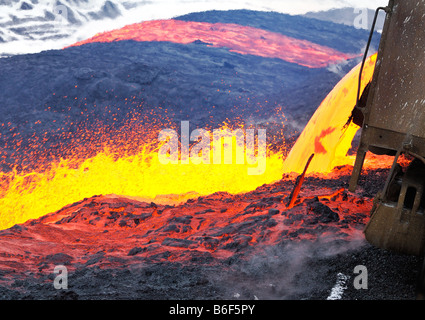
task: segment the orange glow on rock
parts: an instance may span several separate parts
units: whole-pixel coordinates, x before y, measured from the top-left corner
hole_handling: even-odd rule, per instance
[[[234,24],[197,22],[172,20],[155,20],[129,25],[120,29],[98,34],[91,38],[77,43],[71,46],[77,46],[95,42],[110,42],[126,40],[145,41],[166,41],[175,43],[186,44],[200,41],[214,47],[228,48],[230,51],[242,54],[248,54],[271,58],[277,58],[311,68],[321,68],[357,56],[343,53],[331,48],[313,43],[309,41],[292,38],[281,34],[251,27]]]

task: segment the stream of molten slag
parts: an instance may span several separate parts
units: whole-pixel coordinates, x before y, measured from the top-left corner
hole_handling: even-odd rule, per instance
[[[110,140],[99,153],[87,158],[85,150],[78,151],[70,157],[53,162],[43,169],[26,172],[13,171],[0,173],[1,188],[0,197],[0,230],[61,209],[67,205],[95,195],[116,194],[151,202],[175,204],[197,196],[211,194],[218,191],[226,191],[230,193],[248,192],[263,184],[279,180],[281,176],[282,153],[267,153],[267,164],[262,175],[250,175],[248,168],[255,169],[256,165],[247,161],[238,164],[234,161],[230,164],[203,163],[195,164],[191,161],[186,164],[163,164],[159,155],[160,145],[157,138],[147,139],[142,142],[128,136],[124,137],[128,142],[119,141],[121,134],[108,133]],[[159,128],[149,128],[150,132],[159,132]],[[231,131],[226,124],[220,130]],[[131,145],[131,152],[127,152],[127,145]],[[95,143],[97,139],[89,139]]]
[[[144,144],[139,141],[144,132],[132,129],[134,137],[124,136],[116,132],[109,133],[110,143],[93,156],[87,156],[84,150],[76,151],[72,156],[51,163],[42,169],[22,172],[16,169],[11,172],[0,172],[0,230],[31,219],[37,218],[60,209],[67,205],[95,195],[116,194],[141,199],[171,204],[185,201],[189,198],[224,191],[235,194],[253,190],[264,184],[280,180],[285,172],[302,172],[307,160],[311,154],[315,154],[308,171],[325,173],[340,165],[352,164],[354,159],[347,156],[353,138],[358,128],[351,124],[344,130],[345,125],[355,104],[359,65],[341,80],[323,102],[306,127],[284,162],[282,151],[273,151],[268,144],[265,173],[258,175],[250,175],[246,173],[251,164],[204,164],[162,164],[158,158],[158,146],[151,140]],[[372,77],[376,56],[372,56],[366,64],[363,76],[363,85],[367,84]],[[133,143],[129,153],[121,147],[130,141],[138,141],[136,150]],[[97,143],[96,137],[90,141]]]
[[[356,104],[358,83],[360,68],[359,64],[347,74],[334,88],[323,101],[306,126],[285,160],[284,165],[284,172],[291,172],[302,173],[305,168],[306,161],[313,153],[314,156],[306,172],[327,173],[337,166],[350,165],[354,164],[355,156],[348,156],[347,153],[351,149],[353,139],[360,127],[351,122],[347,126],[347,122]],[[371,81],[375,67],[377,53],[367,58],[361,77],[361,91],[363,91],[366,85]]]
[[[71,45],[78,46],[94,42],[112,42],[125,40],[144,41],[164,41],[183,44],[200,43],[213,47],[226,48],[233,52],[273,58],[277,58],[311,68],[321,68],[358,56],[341,52],[334,49],[305,40],[293,38],[282,34],[248,26],[226,23],[213,23],[168,19],[170,20],[155,20],[129,25],[119,29],[97,34],[93,37]]]

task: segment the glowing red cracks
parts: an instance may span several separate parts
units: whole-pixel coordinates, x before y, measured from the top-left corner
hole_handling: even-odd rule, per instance
[[[224,47],[235,53],[248,54],[271,58],[277,58],[311,68],[320,68],[337,63],[342,60],[353,58],[355,55],[346,54],[325,46],[319,45],[309,41],[289,37],[282,34],[242,25],[234,24],[183,21],[170,19],[149,21],[126,26],[120,29],[98,34],[91,38],[77,43],[71,46],[77,46],[94,42],[110,42],[126,40],[145,41],[160,41],[187,44],[197,41],[201,41],[213,47]]]

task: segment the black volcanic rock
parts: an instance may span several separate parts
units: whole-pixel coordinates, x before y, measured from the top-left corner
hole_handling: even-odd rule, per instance
[[[137,254],[143,251],[144,250],[140,247],[135,247],[131,249],[128,253],[129,256],[132,256]]]
[[[33,8],[33,6],[26,2],[22,2],[20,8],[20,10],[32,10]]]
[[[67,254],[63,253],[54,253],[56,254],[52,254],[45,256],[44,261],[45,259],[45,262],[57,265],[69,265],[70,263],[73,259],[73,257]]]
[[[16,153],[28,149],[35,153],[59,157],[57,144],[67,146],[66,138],[57,139],[63,133],[74,133],[83,125],[89,130],[95,130],[91,124],[100,122],[119,128],[132,111],[147,119],[160,119],[164,117],[177,123],[188,119],[193,127],[215,127],[230,119],[237,119],[252,124],[275,124],[280,131],[285,123],[284,132],[288,141],[306,124],[317,107],[343,75],[358,63],[359,59],[348,61],[341,65],[338,73],[326,68],[312,69],[278,59],[234,53],[225,48],[212,47],[198,41],[188,44],[157,42],[120,41],[109,43],[91,43],[83,46],[0,59],[1,76],[0,81],[0,131],[1,137],[0,146],[5,154],[7,164],[17,161]],[[233,23],[255,27],[310,41],[346,52],[359,53],[368,35],[366,31],[348,27],[334,28],[329,23],[307,18],[278,14],[241,10],[228,12],[213,11],[188,15],[177,18],[184,20]],[[34,139],[38,141],[36,149],[31,150]],[[20,142],[19,151],[14,148],[18,138]],[[268,138],[272,139],[273,133],[269,130]]]
[[[227,11],[215,10],[210,11],[190,13],[176,18],[180,20],[216,23],[234,23],[249,26],[283,34],[294,38],[306,40],[333,48],[345,53],[355,53],[360,52],[367,39],[365,35],[368,31],[341,24],[336,24],[330,21],[322,20],[317,20],[315,16],[310,17],[294,15],[290,15],[273,12],[263,12],[247,10],[231,10]],[[372,45],[376,47],[379,42],[379,34],[375,33]]]
[[[307,202],[310,211],[311,211],[318,217],[318,221],[326,223],[339,221],[339,215],[328,207],[328,206],[322,203],[316,198],[312,200]]]

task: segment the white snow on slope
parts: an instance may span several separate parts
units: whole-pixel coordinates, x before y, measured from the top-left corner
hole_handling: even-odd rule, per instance
[[[192,12],[215,10],[245,9],[295,14],[303,14],[307,12],[347,7],[361,7],[374,8],[378,6],[387,4],[387,0],[305,0],[301,1],[283,0],[178,0],[0,0],[0,57],[10,55],[24,53],[33,53],[51,49],[58,49],[71,44],[91,37],[97,33],[123,27],[128,24],[157,19],[167,19]]]

